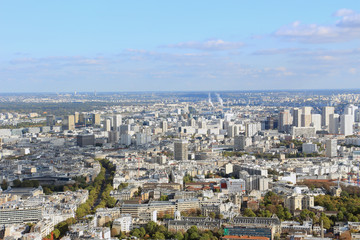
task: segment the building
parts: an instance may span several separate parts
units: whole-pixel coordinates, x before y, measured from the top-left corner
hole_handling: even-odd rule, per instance
[[[86,134],[82,135],[78,135],[77,138],[77,145],[81,147],[88,146],[94,146],[95,144],[95,136],[93,134],[89,134],[85,135]]]
[[[176,140],[174,143],[174,159],[177,160],[188,160],[188,141],[186,140]]]
[[[41,220],[42,218],[42,208],[40,207],[23,207],[19,208],[10,208],[0,209],[0,224],[2,225],[9,224],[24,223],[37,222]]]
[[[317,144],[309,143],[303,143],[302,146],[302,152],[306,154],[317,153],[318,151]]]
[[[285,110],[279,113],[279,124],[278,126],[279,132],[288,132],[290,131],[290,127],[292,123],[291,115],[289,110]]]
[[[302,125],[301,121],[302,109],[296,108],[294,108],[293,111],[293,123],[292,125],[296,127],[301,127]]]
[[[294,212],[295,210],[299,210],[308,209],[312,207],[314,207],[314,196],[297,194],[293,194],[295,195],[288,196],[286,197],[284,206],[290,210],[288,211]]]
[[[352,135],[353,135],[353,131],[354,117],[353,115],[345,114],[340,116],[340,134],[347,136]]]
[[[114,131],[118,131],[122,123],[122,116],[120,114],[116,114],[113,116],[113,120],[112,127]]]
[[[340,127],[339,115],[337,114],[330,114],[329,117],[329,133],[332,134],[339,134],[339,125]]]
[[[228,193],[240,193],[245,192],[245,181],[242,179],[225,179],[221,181],[221,185],[220,185],[222,190],[227,190]]]
[[[328,128],[330,123],[330,115],[333,114],[334,114],[334,107],[327,106],[322,108],[321,125],[324,127]]]
[[[326,145],[325,156],[328,157],[336,157],[337,155],[337,139],[327,139],[325,145]]]
[[[67,115],[69,116],[65,116],[63,120],[63,129],[66,130],[74,130],[75,128],[75,119],[74,115]]]
[[[113,222],[112,234],[115,236],[116,235],[120,234],[120,232],[124,232],[127,233],[131,231],[133,227],[132,224],[132,216],[129,214],[121,214],[120,218],[115,219]]]
[[[101,121],[100,114],[95,113],[91,115],[92,119],[92,124],[95,126],[100,126]]]
[[[46,125],[51,127],[55,125],[55,116],[53,115],[47,115],[46,118]]]
[[[252,141],[251,138],[247,137],[243,135],[237,135],[239,136],[235,136],[234,141],[234,150],[237,151],[244,151],[246,147],[251,145]]]
[[[304,107],[302,108],[301,121],[302,125],[300,126],[305,127],[310,127],[312,120],[312,114],[311,116],[312,107]]]

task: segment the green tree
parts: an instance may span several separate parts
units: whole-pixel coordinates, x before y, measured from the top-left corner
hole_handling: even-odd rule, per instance
[[[179,240],[183,240],[184,239],[184,235],[180,232],[176,232],[174,236],[175,239]]]
[[[56,239],[59,238],[61,233],[59,229],[54,229],[53,234],[53,235]]]
[[[153,235],[153,239],[165,239],[165,235],[164,234],[160,232],[157,232]]]
[[[244,214],[243,215],[247,217],[256,217],[256,215],[251,209],[247,208],[244,210]]]

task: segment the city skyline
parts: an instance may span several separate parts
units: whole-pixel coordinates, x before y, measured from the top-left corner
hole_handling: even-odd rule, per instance
[[[97,2],[79,1],[75,3],[68,1],[56,2],[38,1],[34,3],[20,1],[4,3],[0,11],[0,26],[3,31],[3,36],[0,40],[0,92],[93,92],[176,91],[277,90],[318,89],[358,89],[359,69],[360,6],[352,1],[332,2],[319,1],[315,2],[289,2],[280,1],[275,3],[263,1],[252,3],[232,1],[221,3],[205,1],[173,3],[160,0],[157,5],[146,2],[139,4],[110,1],[105,4]]]

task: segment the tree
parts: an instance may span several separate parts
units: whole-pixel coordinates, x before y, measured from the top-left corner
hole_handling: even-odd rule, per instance
[[[148,222],[145,228],[146,232],[152,235],[153,234],[155,233],[157,228],[157,224],[155,222],[151,221],[149,222]]]
[[[184,235],[180,232],[176,232],[174,236],[175,239],[179,240],[183,240],[184,239]]]
[[[153,235],[153,239],[165,239],[165,235],[164,234],[160,232],[157,232]]]
[[[146,234],[146,229],[145,231],[144,227],[140,227],[139,229],[141,237],[143,238]]]
[[[209,218],[210,217],[214,219],[216,216],[215,212],[210,212],[209,214]]]
[[[59,229],[55,229],[53,232],[53,236],[56,238],[59,238],[60,234],[61,234]]]
[[[256,217],[256,215],[251,209],[247,208],[244,210],[244,214],[243,215],[247,217]]]
[[[1,188],[2,190],[6,190],[8,188],[8,184],[5,179],[2,181]]]

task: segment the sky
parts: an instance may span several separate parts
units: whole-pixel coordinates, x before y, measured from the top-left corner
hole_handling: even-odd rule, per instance
[[[0,0],[0,92],[59,92],[88,91],[107,92],[140,91],[205,91],[250,90],[311,89],[345,89],[360,88],[360,5],[359,1],[285,0],[232,1],[192,0],[175,1],[163,0],[154,1],[84,0],[35,0]]]

